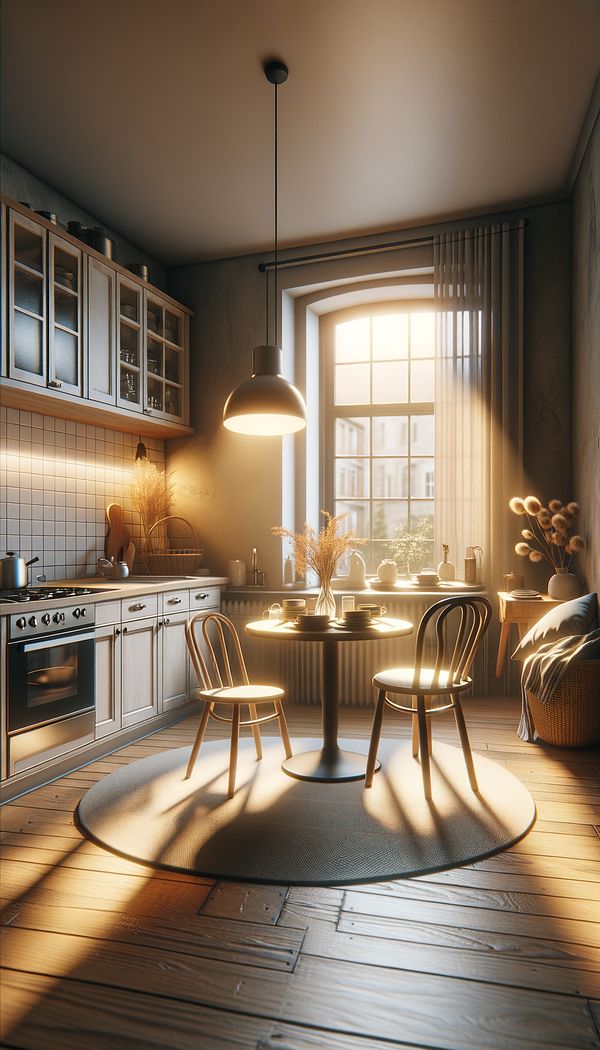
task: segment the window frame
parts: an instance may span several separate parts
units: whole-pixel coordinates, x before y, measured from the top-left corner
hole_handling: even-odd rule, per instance
[[[335,506],[335,425],[337,419],[364,416],[372,418],[384,416],[397,417],[407,416],[430,415],[435,418],[434,401],[352,405],[334,405],[335,381],[335,329],[338,324],[363,317],[371,317],[397,313],[435,313],[435,306],[430,298],[387,300],[346,307],[320,316],[320,386],[323,393],[320,406],[321,446],[323,450],[321,496],[320,506],[333,514]],[[369,456],[370,469],[368,502],[372,513],[373,502],[380,498],[373,495],[373,447],[371,442]],[[410,453],[411,439],[409,435],[407,491],[406,500],[410,514],[412,477],[410,466],[412,458]],[[370,536],[363,553],[368,553],[367,562],[369,562],[373,547],[374,537]],[[415,499],[432,498],[435,513],[435,496],[429,497],[413,497]],[[432,455],[435,471],[435,449]]]

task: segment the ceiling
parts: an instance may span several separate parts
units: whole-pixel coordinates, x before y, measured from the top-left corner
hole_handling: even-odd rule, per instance
[[[273,237],[273,90],[262,75],[263,60],[280,56],[290,67],[289,81],[280,89],[280,237],[283,244],[298,245],[404,227],[552,197],[563,191],[600,65],[600,5],[597,0],[84,0],[6,0],[2,5],[3,151],[168,266],[268,249]]]

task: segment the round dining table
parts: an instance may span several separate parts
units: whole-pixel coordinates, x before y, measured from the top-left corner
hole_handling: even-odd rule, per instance
[[[385,617],[372,621],[369,625],[358,628],[347,628],[338,621],[331,621],[325,629],[306,629],[299,626],[293,621],[284,622],[264,619],[246,624],[245,630],[249,635],[278,641],[301,642],[320,642],[322,650],[322,693],[321,697],[323,746],[318,750],[303,752],[285,760],[282,767],[287,774],[298,779],[325,782],[333,782],[358,780],[365,777],[366,755],[341,749],[338,744],[339,704],[339,672],[340,644],[345,642],[374,641],[407,635],[413,632],[413,624],[409,621]]]

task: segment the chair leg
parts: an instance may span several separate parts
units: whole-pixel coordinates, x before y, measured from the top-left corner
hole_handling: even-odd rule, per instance
[[[252,733],[254,740],[256,752],[257,760],[261,760],[263,756],[260,730],[258,725],[252,725]],[[256,720],[258,716],[256,705],[250,703],[249,706],[250,719]]]
[[[235,704],[233,711],[231,737],[229,770],[228,791],[228,798],[232,798],[235,792],[238,752],[241,704]]]
[[[189,779],[191,775],[194,765],[202,743],[212,706],[209,702],[205,702],[205,706],[201,718],[195,741],[192,750],[184,779]]]
[[[432,724],[431,717],[426,718],[427,730],[428,752],[431,757],[432,751]],[[428,709],[430,705],[430,699],[426,697],[425,702],[425,708]]]
[[[412,705],[415,713],[411,716],[412,728],[412,754],[415,759],[418,755],[419,744],[417,710],[417,698],[413,694],[412,701]]]
[[[452,696],[454,714],[460,741],[468,774],[470,785],[474,792],[478,791],[478,784],[469,740],[461,703],[459,698],[456,694]]]
[[[377,757],[377,752],[381,733],[385,702],[385,690],[379,690],[375,710],[372,727],[371,737],[366,769],[365,780],[365,788],[370,788],[372,784]]]
[[[291,743],[288,730],[287,723],[283,708],[281,702],[275,700],[274,704],[277,714],[280,732],[286,756],[286,758],[291,758],[293,754]]]
[[[427,800],[431,800],[431,777],[428,738],[427,721],[425,706],[425,697],[421,695],[417,697],[417,712],[419,736],[419,745],[424,791],[424,795]]]

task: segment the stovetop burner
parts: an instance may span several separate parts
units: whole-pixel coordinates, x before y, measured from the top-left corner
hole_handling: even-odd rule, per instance
[[[47,586],[49,587],[29,588],[25,588],[21,590],[0,590],[0,602],[12,603],[19,604],[31,601],[50,600],[55,600],[61,598],[77,597],[94,593],[91,588],[83,587],[61,587]]]

